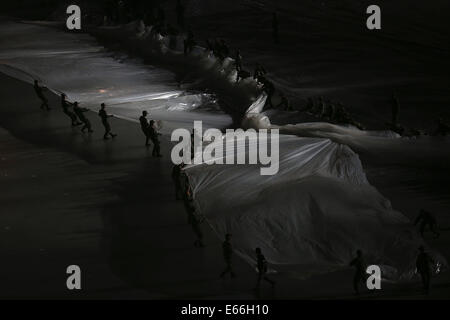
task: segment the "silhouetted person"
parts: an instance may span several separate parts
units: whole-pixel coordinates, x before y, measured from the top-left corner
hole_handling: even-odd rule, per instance
[[[236,83],[240,81],[241,79],[245,79],[251,76],[250,72],[241,68],[242,69],[238,70],[236,78]]]
[[[191,159],[194,159],[196,155],[200,154],[201,152],[201,148],[199,148],[195,149],[195,136],[196,138],[196,135],[200,142],[202,138],[200,133],[196,130],[193,128],[191,132]]]
[[[230,274],[233,279],[236,276],[232,268],[232,257],[233,251],[231,241],[231,234],[226,234],[225,236],[225,240],[222,245],[223,253],[224,258],[226,266],[225,270],[221,273],[220,277],[223,278],[227,273],[231,273]]]
[[[273,40],[275,44],[278,44],[279,42],[279,24],[277,12],[274,12],[272,16],[272,24]]]
[[[180,0],[177,0],[176,9],[177,18],[177,22],[178,26],[183,27],[184,27],[184,16],[185,8],[182,4]]]
[[[280,93],[281,101],[276,107],[279,108],[283,108],[283,110],[288,111],[292,111],[292,107],[289,100],[287,98],[284,94],[285,93]]]
[[[310,111],[311,113],[314,109],[315,105],[313,98],[309,97],[307,100],[307,104],[306,105],[301,111],[306,112]]]
[[[156,128],[155,127],[155,121],[153,120],[151,120],[148,127],[148,134],[154,146],[152,152],[152,156],[157,157],[162,157],[162,155],[160,153],[160,144],[159,137],[161,134],[157,132]]]
[[[395,93],[392,96],[391,108],[392,114],[392,124],[393,126],[397,126],[398,122],[399,110],[400,112],[400,106],[399,101]]]
[[[272,82],[266,79],[264,79],[263,87],[262,89],[267,95],[267,102],[269,106],[269,107],[273,108],[272,98],[275,91],[275,88]]]
[[[141,129],[144,134],[146,138],[145,146],[149,146],[150,145],[149,142],[150,137],[149,134],[149,123],[146,117],[147,117],[148,114],[147,111],[142,111],[142,114],[140,118],[139,118]]]
[[[175,187],[175,196],[176,200],[182,199],[183,195],[181,183],[180,178],[181,180],[181,172],[184,166],[184,163],[180,163],[182,164],[175,165],[173,166],[172,173],[172,179],[174,183]]]
[[[322,102],[320,116],[321,118],[325,118],[328,112],[328,110],[329,100],[323,101],[325,100],[320,101]]]
[[[261,79],[262,80],[265,79],[266,71],[263,66],[258,63],[257,65],[256,63],[256,69],[255,67],[253,78],[259,82],[262,83]]]
[[[323,111],[325,108],[325,104],[324,100],[322,96],[321,95],[318,99],[318,102],[315,107],[316,107],[314,111],[315,115],[320,117],[321,116]]]
[[[221,55],[223,58],[224,59],[230,55],[230,52],[229,48],[224,39],[221,39],[220,43],[220,47]]]
[[[336,107],[335,110],[334,118],[337,123],[349,123],[350,119],[350,117],[343,104],[339,102]]]
[[[66,96],[63,92],[61,95],[61,106],[63,110],[64,113],[71,119],[72,125],[73,126],[77,126],[82,124],[82,123],[78,121],[76,114],[70,111],[69,108],[70,103],[66,100]]]
[[[324,119],[329,120],[331,121],[333,117],[334,111],[334,106],[331,102],[330,100],[327,100],[322,111],[321,117]]]
[[[105,109],[105,105],[103,102],[101,105],[101,108],[98,114],[99,114],[100,117],[103,125],[105,129],[105,133],[103,138],[106,140],[109,139],[108,136],[108,135],[112,137],[113,138],[117,136],[117,135],[111,132],[111,128],[107,118],[113,117],[113,115],[108,115]]]
[[[34,89],[38,97],[42,102],[41,106],[39,107],[42,109],[50,110],[50,108],[48,105],[48,100],[43,93],[43,89],[45,89],[47,88],[43,86],[39,86],[38,81],[39,80],[34,80]]]
[[[419,255],[417,256],[416,265],[417,271],[420,275],[422,280],[423,288],[427,294],[429,291],[432,271],[431,268],[431,265],[433,262],[432,258],[426,253],[423,246],[419,246]]]
[[[423,209],[421,209],[419,213],[419,214],[415,220],[414,225],[416,225],[420,223],[420,233],[423,238],[426,226],[429,226],[430,231],[435,234],[436,238],[440,236],[440,234],[437,230],[437,224],[436,220],[433,215],[429,212]]]
[[[78,117],[80,120],[84,125],[81,130],[83,132],[87,129],[89,133],[92,133],[93,131],[91,128],[91,124],[89,120],[85,117],[84,113],[90,110],[86,108],[82,108],[78,106],[78,102],[74,102],[73,107],[74,112]]]
[[[239,72],[242,68],[242,58],[240,50],[239,49],[236,51],[235,60],[235,66],[237,71]]]
[[[213,52],[213,54],[215,50],[213,42],[209,39],[207,39],[206,42],[206,50],[209,52]]]
[[[187,37],[184,41],[184,55],[186,56],[190,53],[192,52],[196,43],[195,41],[194,34],[191,29],[190,31],[189,29]]]
[[[168,24],[166,30],[167,28],[167,33],[169,36],[169,48],[173,50],[175,50],[177,46],[177,37],[179,33],[177,29],[172,26],[173,25]]]
[[[213,46],[213,52],[214,56],[221,60],[221,62],[224,58],[221,53],[221,46],[220,41],[217,37],[212,44]]]
[[[272,288],[275,284],[275,282],[267,277],[266,274],[268,270],[267,263],[267,262],[260,248],[255,249],[257,261],[257,267],[258,275],[257,280],[256,289],[259,289],[260,287],[261,280],[264,280],[272,285]]]
[[[191,53],[196,43],[194,37],[192,30],[190,30],[189,29],[187,38],[184,41],[184,55],[186,56],[190,53]]]
[[[201,230],[200,225],[202,222],[195,214],[195,207],[193,203],[193,199],[191,191],[189,187],[186,191],[184,198],[184,203],[185,207],[188,217],[188,222],[191,226],[193,231],[197,238],[193,245],[196,247],[204,247],[203,238],[203,234]]]
[[[366,278],[366,267],[361,250],[357,250],[357,256],[350,262],[350,266],[351,266],[355,267],[355,271],[353,279],[353,288],[355,292],[355,293],[359,295],[359,285],[361,284],[365,284]]]

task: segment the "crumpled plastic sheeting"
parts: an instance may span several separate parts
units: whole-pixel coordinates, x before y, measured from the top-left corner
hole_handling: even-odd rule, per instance
[[[260,247],[274,270],[293,273],[303,276],[318,272],[330,271],[346,266],[355,255],[356,250],[361,249],[368,264],[378,264],[382,269],[384,278],[395,279],[413,276],[418,249],[423,242],[409,220],[400,213],[392,209],[390,202],[368,183],[358,156],[349,147],[335,143],[327,139],[303,138],[281,135],[280,140],[280,166],[278,174],[271,176],[260,176],[260,165],[192,165],[185,168],[198,210],[205,218],[221,239],[227,233],[232,233],[236,252],[251,264],[255,264],[254,249]],[[432,254],[439,265],[446,265],[445,260],[437,254]]]

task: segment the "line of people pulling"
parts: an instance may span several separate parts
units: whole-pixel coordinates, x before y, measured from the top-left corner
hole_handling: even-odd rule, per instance
[[[93,133],[92,125],[89,119],[87,118],[86,113],[90,109],[86,108],[80,107],[78,101],[72,102],[67,101],[67,97],[65,93],[60,94],[61,103],[61,107],[64,114],[68,116],[71,122],[72,127],[83,125],[81,129],[83,133],[87,131],[89,133]],[[98,115],[101,119],[102,124],[105,130],[103,138],[108,141],[109,137],[114,138],[118,135],[114,134],[111,130],[111,126],[108,119],[114,116],[107,113],[105,104],[101,102],[101,107],[98,113]],[[48,100],[44,95],[43,91],[47,89],[45,86],[40,86],[37,79],[34,82],[34,89],[39,99],[42,101],[41,108],[42,109],[50,110],[51,109],[48,105]]]
[[[93,133],[92,124],[85,114],[91,109],[80,107],[77,101],[73,102],[69,102],[65,93],[61,93],[60,97],[61,99],[61,106],[63,113],[69,117],[72,127],[83,125],[80,131],[84,132]],[[161,135],[156,128],[156,124],[154,120],[148,121],[147,118],[148,112],[144,110],[139,120],[141,125],[141,128],[146,138],[145,146],[149,146],[149,140],[151,140],[154,146],[152,153],[152,156],[157,157],[161,157],[159,136]],[[108,119],[115,116],[107,113],[105,103],[101,103],[101,107],[98,113],[105,131],[103,138],[108,141],[109,137],[114,138],[118,135],[113,133]],[[42,101],[40,108],[47,110],[51,109],[48,104],[48,100],[44,94],[44,90],[49,90],[44,86],[40,86],[38,80],[34,80],[34,89],[38,97]]]

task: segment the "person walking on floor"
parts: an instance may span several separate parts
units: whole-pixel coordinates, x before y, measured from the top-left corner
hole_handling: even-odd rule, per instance
[[[67,115],[71,120],[72,126],[77,126],[82,124],[83,123],[79,122],[77,117],[75,113],[74,113],[69,110],[69,106],[71,105],[66,99],[66,95],[63,93],[61,93],[61,106],[63,110],[63,113]]]
[[[275,282],[267,277],[266,274],[268,270],[267,263],[267,262],[260,248],[255,249],[257,261],[257,268],[258,274],[256,287],[255,289],[259,290],[260,286],[261,280],[265,280],[266,282],[270,283],[273,288],[275,286]]]
[[[34,80],[34,89],[38,97],[42,102],[40,108],[43,109],[49,110],[51,109],[48,104],[48,100],[43,93],[43,90],[48,88],[44,87],[46,86],[39,86],[38,81],[39,80]]]
[[[88,109],[79,107],[78,103],[76,100],[73,105],[73,108],[74,112],[78,117],[84,125],[81,130],[83,133],[87,129],[89,133],[92,133],[93,132],[90,121],[86,117],[84,114],[86,112],[90,110]]]
[[[196,211],[193,201],[192,192],[190,188],[188,187],[185,194],[184,199],[184,203],[185,207],[188,217],[188,222],[191,226],[193,231],[197,238],[194,243],[194,246],[198,248],[202,248],[205,246],[203,242],[203,233],[201,229],[200,225],[203,221],[203,220],[197,217],[195,213]]]
[[[437,238],[439,238],[440,234],[437,230],[438,229],[436,220],[433,215],[429,212],[423,209],[421,209],[419,213],[419,214],[415,220],[414,225],[420,224],[420,233],[423,238],[425,230],[425,229],[428,225],[430,230],[436,237]]]
[[[362,252],[361,250],[357,250],[356,254],[358,255],[350,262],[350,266],[351,266],[355,267],[355,271],[353,279],[353,288],[355,292],[355,294],[359,295],[359,286],[361,283],[365,283],[366,279],[366,266],[364,261]]]
[[[236,275],[233,270],[232,265],[232,258],[233,250],[231,242],[231,239],[232,235],[230,234],[226,234],[225,236],[225,240],[222,245],[223,253],[224,258],[226,266],[225,270],[221,273],[220,278],[223,278],[229,272],[232,278],[236,277]]]
[[[424,247],[420,245],[419,249],[419,253],[417,257],[416,264],[417,272],[420,274],[423,286],[424,291],[428,294],[430,287],[431,277],[432,271],[431,266],[433,262],[432,258],[426,253]]]
[[[162,155],[160,153],[160,145],[159,136],[162,135],[158,132],[157,131],[155,127],[155,121],[153,120],[151,120],[148,127],[148,134],[151,140],[154,145],[152,152],[152,156],[157,157],[162,157]]]
[[[148,112],[146,111],[142,111],[142,114],[140,118],[139,118],[141,129],[144,134],[146,138],[145,146],[149,146],[150,145],[149,142],[150,137],[149,134],[149,123],[147,119]]]
[[[113,138],[117,136],[118,135],[113,133],[112,134],[110,125],[107,119],[114,116],[112,115],[107,114],[106,110],[105,109],[105,105],[103,102],[101,105],[101,108],[98,114],[101,119],[103,125],[105,129],[105,133],[103,139],[105,140],[109,139],[108,136],[108,135],[112,137]]]

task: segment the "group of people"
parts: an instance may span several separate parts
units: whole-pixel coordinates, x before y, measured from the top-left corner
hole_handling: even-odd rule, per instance
[[[255,289],[258,290],[260,289],[261,281],[263,280],[269,283],[273,287],[275,286],[275,282],[267,276],[268,268],[268,263],[265,257],[262,252],[261,248],[257,247],[255,250],[256,262],[257,276],[257,280]],[[231,278],[235,278],[236,274],[233,269],[233,249],[231,241],[232,235],[228,233],[225,235],[225,239],[222,244],[222,248],[225,264],[225,268],[220,275],[220,278],[224,278],[228,274],[230,274]]]
[[[91,123],[85,114],[89,109],[80,107],[77,101],[72,103],[67,100],[66,94],[62,93],[60,94],[61,101],[61,106],[63,113],[69,117],[71,122],[72,127],[83,125],[81,129],[83,133],[87,130],[89,134],[93,132]],[[98,115],[101,119],[102,124],[105,130],[103,138],[106,140],[110,137],[113,138],[117,136],[117,134],[112,133],[108,118],[113,117],[113,115],[107,113],[106,109],[106,105],[102,102]],[[38,80],[34,80],[34,89],[38,97],[41,101],[41,109],[49,110],[51,109],[48,104],[48,100],[43,91],[48,88],[44,86],[40,86]]]
[[[228,45],[224,39],[220,39],[218,38],[214,40],[207,39],[206,42],[206,50],[211,53],[221,61],[224,61],[224,59],[230,56],[230,49]]]
[[[186,176],[183,172],[185,166],[184,162],[173,166],[172,173],[172,177],[175,187],[175,198],[178,200],[182,200],[187,214],[187,220],[191,227],[196,237],[194,244],[195,247],[202,248],[205,246],[203,239],[204,237],[201,229],[201,225],[204,221],[204,217],[200,213],[196,212],[196,208],[194,204],[194,200],[193,193]],[[230,274],[231,278],[235,278],[236,274],[233,268],[233,246],[231,240],[233,235],[226,233],[224,241],[222,245],[223,256],[225,263],[225,269],[220,273],[220,278],[224,278],[228,274]],[[268,270],[267,262],[260,248],[255,249],[257,263],[256,267],[258,272],[256,288],[254,289],[259,289],[261,281],[264,280],[274,286],[275,282],[268,278],[266,274]]]
[[[140,124],[142,132],[144,133],[146,139],[145,144],[146,147],[150,146],[150,145],[149,141],[150,139],[154,146],[152,152],[152,156],[157,157],[162,157],[161,153],[160,152],[160,145],[159,136],[161,135],[157,130],[156,126],[156,122],[153,120],[148,121],[147,116],[148,116],[148,112],[144,110],[141,115],[139,119]]]
[[[431,256],[431,255],[426,252],[424,246],[420,246],[418,249],[418,253],[415,264],[417,273],[420,275],[424,292],[427,294],[429,293],[431,279],[433,272],[433,267],[434,261]],[[365,261],[363,254],[361,250],[357,250],[356,256],[348,265],[354,267],[355,272],[353,278],[353,288],[356,295],[360,295],[360,286],[365,287],[367,281],[368,275],[366,271],[368,266]]]
[[[353,118],[344,105],[340,102],[334,103],[329,100],[325,100],[322,96],[315,98],[311,97],[307,99],[307,105],[301,110],[304,112],[309,112],[316,115],[319,119],[333,123],[342,124],[349,124],[354,126],[362,130],[365,128],[362,125],[362,124],[353,119]]]
[[[184,167],[183,163],[173,167],[172,176],[175,186],[175,196],[177,200],[182,200],[186,210],[188,222],[191,226],[196,238],[194,246],[200,248],[205,247],[201,225],[204,220],[196,211],[192,190],[187,183],[183,185],[182,171]],[[320,97],[316,100],[309,97],[306,107],[301,111],[309,111],[330,122],[351,124],[361,129],[363,128],[358,122],[354,121],[342,103],[334,104]],[[280,93],[280,103],[274,107],[272,100],[275,91],[275,85],[266,77],[267,71],[263,66],[257,64],[253,73],[253,79],[262,85],[262,89],[267,95],[267,102],[269,107],[292,111],[293,109],[288,99],[284,93]],[[80,131],[93,133],[91,124],[85,113],[90,109],[80,107],[77,101],[72,103],[67,101],[66,95],[61,93],[61,106],[65,114],[70,118],[72,127],[83,125]],[[139,119],[141,129],[145,137],[145,145],[150,146],[150,141],[154,144],[152,156],[161,158],[159,135],[155,121],[147,119],[148,111],[143,111]],[[429,291],[433,260],[421,245],[416,262],[417,270],[422,279],[424,290]],[[355,293],[359,294],[359,286],[367,279],[366,266],[362,251],[358,250],[355,257],[349,264],[355,268],[353,280],[353,286]],[[233,255],[232,234],[226,233],[222,247],[225,269],[220,273],[220,278],[224,278],[228,273],[232,278],[236,277],[233,267]],[[262,280],[267,282],[274,286],[275,282],[267,277],[268,263],[263,254],[261,248],[255,248],[255,255],[258,274],[256,288],[259,288]],[[230,55],[230,49],[224,39],[217,39],[213,41],[206,40],[207,49],[222,61]],[[422,209],[414,224],[420,224],[420,232],[422,237],[427,226],[437,237],[439,234],[434,217],[427,211]],[[154,31],[174,35],[178,34],[177,30],[166,23],[164,11],[159,6],[153,19]],[[98,114],[105,129],[104,139],[115,138],[116,134],[112,133],[108,119],[114,116],[107,113],[105,104],[103,102]],[[237,73],[236,82],[251,76],[250,72],[243,69],[243,62],[241,51],[237,49],[234,56],[235,66]],[[36,93],[41,102],[41,109],[50,110],[47,99],[43,92],[44,88],[35,79],[34,88]],[[184,55],[191,53],[196,43],[192,30],[188,30],[187,37],[184,42]],[[400,108],[398,98],[394,95],[392,101],[392,126],[398,126],[398,116]],[[177,24],[181,27],[185,26],[184,13],[185,9],[180,0],[177,0],[176,12],[177,16]],[[274,43],[279,44],[279,24],[277,12],[272,15],[272,27]],[[440,120],[439,133],[446,134],[450,132],[450,128]]]
[[[445,120],[441,117],[438,118],[436,127],[432,131],[426,132],[422,130],[414,129],[413,128],[407,129],[399,123],[400,103],[397,94],[394,92],[392,95],[390,103],[391,105],[391,111],[392,119],[389,125],[390,129],[398,134],[403,135],[418,136],[424,134],[429,134],[435,136],[445,136],[450,134],[450,125],[444,121]]]
[[[426,253],[424,246],[420,246],[418,249],[418,253],[415,264],[417,272],[421,278],[424,292],[427,293],[429,292],[434,263],[435,263],[430,254]],[[357,250],[355,258],[351,261],[349,265],[354,267],[355,271],[353,279],[353,288],[356,294],[360,293],[359,289],[360,285],[365,285],[368,275],[366,272],[367,265],[364,260],[362,250]],[[435,217],[429,212],[422,208],[414,222],[414,226],[419,224],[419,231],[421,236],[424,237],[425,229],[426,231],[427,226],[437,239],[440,235]]]
[[[90,110],[87,108],[80,107],[78,102],[69,102],[65,93],[61,93],[61,106],[63,113],[69,117],[72,127],[83,125],[80,131],[84,132],[93,133],[92,125],[89,119],[86,115],[86,112]],[[141,117],[139,118],[141,129],[144,134],[146,139],[145,146],[150,146],[149,140],[154,144],[152,152],[152,156],[157,157],[161,157],[159,136],[161,135],[157,130],[155,121],[153,120],[147,121],[147,111],[143,111]],[[113,133],[108,119],[114,116],[107,113],[105,103],[101,103],[101,106],[98,115],[104,128],[104,134],[103,139],[108,140],[109,137],[114,138],[118,135]],[[34,89],[38,97],[41,101],[41,109],[49,110],[51,109],[48,104],[48,100],[43,91],[47,89],[45,86],[40,86],[38,80],[34,80]]]

